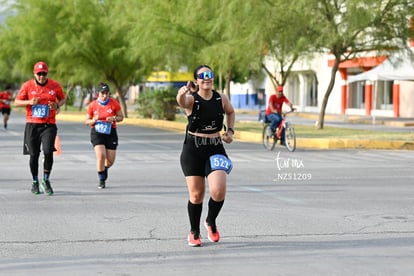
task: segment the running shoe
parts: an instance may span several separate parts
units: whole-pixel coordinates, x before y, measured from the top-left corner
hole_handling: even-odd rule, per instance
[[[104,189],[105,187],[105,181],[104,180],[100,180],[98,187],[100,189]]]
[[[218,230],[217,229],[216,225],[211,225],[206,222],[205,220],[204,225],[208,232],[208,239],[212,242],[218,242],[220,238],[220,234]]]
[[[54,193],[49,180],[43,180],[41,185],[44,192],[46,194],[50,196],[50,195],[54,195],[52,194]]]
[[[202,244],[201,237],[200,239],[200,234],[196,232],[190,231],[190,233],[188,235],[188,245],[192,247],[200,247]]]
[[[40,194],[39,186],[39,182],[37,181],[33,181],[32,185],[31,192],[36,195]]]

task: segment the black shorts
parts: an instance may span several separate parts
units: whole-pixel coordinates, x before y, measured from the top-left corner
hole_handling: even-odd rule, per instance
[[[10,115],[11,111],[11,108],[2,108],[1,111],[3,115],[5,114]]]
[[[117,133],[116,128],[111,128],[111,130],[110,134],[103,134],[96,132],[95,128],[91,128],[91,134],[90,132],[91,142],[93,146],[100,145],[105,145],[106,150],[107,149],[116,150],[118,145],[118,137]]]
[[[55,139],[57,134],[57,126],[54,124],[46,124],[30,123],[26,123],[24,137],[23,155],[28,155],[28,154],[32,155],[36,154],[40,152],[40,148],[41,144],[44,154],[50,154],[57,150],[54,148],[55,143]]]
[[[210,163],[210,156],[217,154],[221,154],[228,157],[226,153],[220,137],[214,138],[204,138],[198,137],[187,133],[180,157],[180,162],[182,170],[185,176],[198,176],[205,177],[209,175],[212,171]]]

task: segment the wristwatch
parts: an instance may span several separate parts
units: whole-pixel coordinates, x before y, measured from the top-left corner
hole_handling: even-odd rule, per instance
[[[233,128],[228,128],[228,131],[231,131],[233,134],[233,136],[235,132]]]

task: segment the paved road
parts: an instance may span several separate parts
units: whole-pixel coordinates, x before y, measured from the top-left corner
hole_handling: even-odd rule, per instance
[[[51,197],[43,195],[35,196],[30,193],[30,176],[27,157],[21,155],[24,120],[16,114],[10,122],[9,131],[0,130],[1,151],[0,156],[0,275],[232,275],[372,275],[411,275],[414,270],[414,192],[413,153],[408,151],[308,150],[299,149],[292,154],[280,148],[272,152],[265,151],[259,144],[237,142],[226,147],[235,165],[229,178],[227,198],[218,222],[223,237],[219,243],[213,244],[204,238],[204,247],[192,249],[185,244],[188,222],[186,211],[187,193],[178,161],[183,135],[167,131],[123,125],[119,128],[120,140],[117,162],[110,172],[107,189],[98,191],[94,154],[89,143],[88,128],[82,124],[61,122],[59,128],[63,154],[56,157],[52,178],[55,195]]]

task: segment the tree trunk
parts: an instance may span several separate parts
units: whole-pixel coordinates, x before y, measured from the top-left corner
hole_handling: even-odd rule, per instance
[[[117,98],[118,96],[118,100],[120,103],[123,114],[125,118],[129,118],[128,117],[127,105],[125,100],[125,96],[121,94],[117,88],[116,93]]]
[[[225,81],[225,87],[226,95],[228,96],[229,100],[231,100],[230,85],[230,84],[232,77],[232,72],[233,71],[229,70],[226,72]]]
[[[262,68],[264,69],[271,81],[274,89],[276,92],[277,86],[278,84],[276,79],[275,77],[264,64],[262,64]]]
[[[326,92],[324,96],[319,115],[318,120],[316,123],[316,128],[319,129],[323,129],[324,125],[324,119],[326,108],[328,101],[330,95],[333,89],[335,82],[336,74],[338,70],[340,61],[340,56],[336,57],[335,62],[332,68],[330,81]]]
[[[82,88],[81,91],[81,98],[79,107],[79,111],[82,111],[84,102],[86,98],[89,94],[89,89],[85,88]]]

